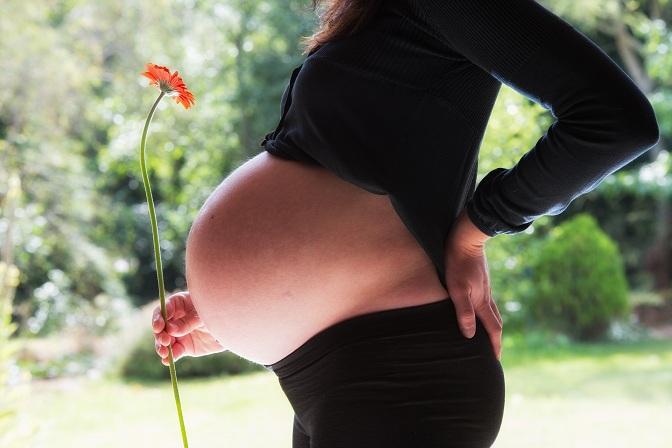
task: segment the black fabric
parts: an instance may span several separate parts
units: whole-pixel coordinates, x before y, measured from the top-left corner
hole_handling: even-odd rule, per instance
[[[505,379],[501,364],[496,357],[486,330],[478,317],[475,336],[470,339],[461,334],[452,300],[446,298],[431,303],[358,315],[334,324],[319,332],[283,359],[265,367],[274,372],[295,413],[293,424],[293,448],[484,448],[492,445],[501,427],[505,397]]]
[[[464,208],[477,227],[490,236],[522,232],[542,215],[558,215],[578,196],[594,189],[605,177],[641,155],[659,140],[659,131],[652,105],[625,72],[586,36],[534,0],[386,0],[373,21],[357,33],[321,46],[295,68],[283,94],[281,119],[275,130],[267,134],[261,144],[267,152],[281,157],[324,166],[342,178],[375,194],[387,194],[397,213],[430,257],[445,288],[444,241],[457,215]],[[476,185],[477,157],[484,132],[502,82],[550,111],[556,120],[514,167],[493,169]]]

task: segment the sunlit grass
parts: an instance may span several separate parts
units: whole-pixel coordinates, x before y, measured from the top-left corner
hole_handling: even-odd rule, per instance
[[[672,341],[656,341],[622,344],[567,345],[562,347],[524,346],[512,339],[505,340],[503,362],[506,378],[506,409],[496,448],[545,447],[667,447],[672,436]],[[38,448],[83,447],[179,447],[180,437],[169,382],[144,384],[111,380],[91,380],[83,383],[74,382],[72,390],[35,389],[27,410],[31,421],[40,430],[34,446]],[[293,412],[273,374],[265,371],[240,377],[226,377],[203,380],[179,380],[186,423],[190,429],[190,445],[194,447],[284,447],[291,448],[291,427]]]
[[[672,341],[650,341],[624,344],[570,344],[562,347],[525,349],[508,347],[509,360],[503,359],[506,378],[506,407],[501,430],[495,447],[611,447],[667,447],[672,439],[672,361]]]
[[[30,419],[41,429],[35,446],[47,448],[84,447],[179,447],[181,443],[170,383],[153,384],[100,380],[88,380],[70,390],[34,393],[29,408]],[[245,376],[202,380],[179,380],[185,423],[189,428],[190,447],[247,447],[290,446],[292,411],[272,373],[262,372]]]

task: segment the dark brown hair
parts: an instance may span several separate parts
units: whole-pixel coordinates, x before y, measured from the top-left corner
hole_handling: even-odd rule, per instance
[[[312,0],[312,6],[314,11],[324,4],[326,4],[326,8],[322,12],[318,12],[319,22],[319,27],[312,35],[301,38],[304,46],[303,55],[310,53],[325,43],[343,37],[353,34],[359,30],[374,16],[383,0]]]

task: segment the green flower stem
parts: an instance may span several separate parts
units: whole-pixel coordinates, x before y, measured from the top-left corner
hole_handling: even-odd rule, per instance
[[[160,250],[158,229],[153,198],[149,180],[145,163],[145,145],[148,128],[156,108],[165,93],[162,91],[154,103],[147,117],[142,136],[140,152],[140,161],[144,186],[148,204],[151,222],[159,292],[162,316],[167,322],[167,315],[165,301],[164,281],[163,276]],[[175,365],[173,359],[172,344],[168,344],[169,358],[169,367],[174,395],[178,414],[182,437],[184,447],[188,448],[188,444],[179,395]]]

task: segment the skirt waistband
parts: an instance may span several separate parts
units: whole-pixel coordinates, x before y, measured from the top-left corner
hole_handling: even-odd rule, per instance
[[[422,331],[438,331],[449,333],[451,337],[467,339],[460,331],[457,321],[455,308],[451,298],[447,297],[439,301],[405,307],[372,312],[355,316],[336,323],[318,332],[292,352],[280,360],[270,365],[263,365],[267,369],[273,371],[278,377],[283,378],[303,369],[335,349],[351,343],[373,337],[386,335],[395,336]]]

